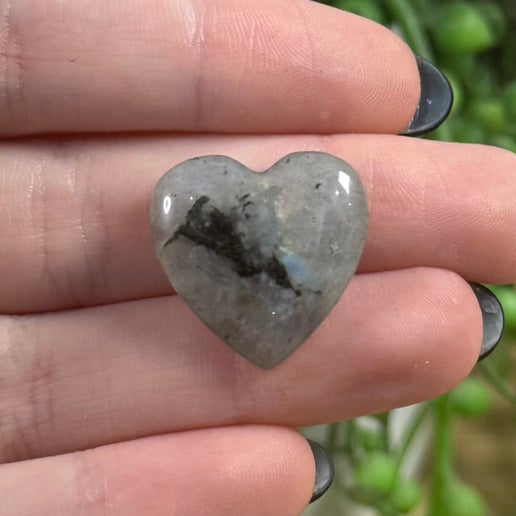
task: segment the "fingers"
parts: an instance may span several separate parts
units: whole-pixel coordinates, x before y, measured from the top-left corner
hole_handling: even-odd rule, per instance
[[[1,320],[0,393],[0,461],[11,461],[56,454],[138,437],[193,428],[245,423],[305,426],[376,412],[432,398],[451,388],[470,371],[478,357],[482,338],[482,318],[473,290],[454,273],[432,269],[415,269],[356,276],[330,315],[306,342],[279,366],[265,372],[239,356],[210,333],[177,296],[43,315],[5,317]]]
[[[334,154],[351,163],[361,176],[367,192],[370,214],[368,237],[360,268],[362,272],[425,266],[449,269],[472,281],[508,283],[516,280],[514,229],[516,225],[516,183],[514,179],[516,156],[509,152],[483,146],[469,146],[389,136],[348,136],[329,137],[265,137],[133,138],[103,142],[96,140],[62,143],[3,143],[0,153],[0,203],[6,216],[0,220],[0,238],[3,243],[0,253],[0,310],[5,313],[33,312],[100,304],[169,294],[171,290],[155,257],[149,234],[148,210],[153,187],[164,172],[180,161],[203,154],[227,154],[257,170],[263,170],[287,153],[302,150],[319,150]]]
[[[420,98],[420,81],[415,59],[408,47],[396,36],[381,26],[347,13],[306,0],[251,0],[246,2],[197,0],[174,2],[139,0],[126,3],[83,0],[74,2],[21,0],[0,3],[0,135],[8,136],[37,133],[147,130],[270,133],[400,132],[408,126]]]
[[[233,427],[165,435],[132,441],[72,454],[0,466],[1,515],[33,516],[55,514],[122,514],[126,516],[154,515],[211,516],[234,514],[259,515],[281,514],[294,516],[300,514],[310,499],[314,483],[314,460],[307,442],[295,431],[271,427]]]

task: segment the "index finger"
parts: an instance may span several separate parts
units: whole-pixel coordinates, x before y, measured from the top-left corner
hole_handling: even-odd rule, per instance
[[[248,0],[244,2],[206,0],[107,2],[100,0],[79,0],[72,2],[57,0],[8,2],[0,0],[0,136],[55,132],[82,132],[143,130],[272,133],[336,133],[355,132],[398,133],[408,126],[420,99],[420,79],[414,55],[400,39],[382,26],[348,13],[306,0]]]

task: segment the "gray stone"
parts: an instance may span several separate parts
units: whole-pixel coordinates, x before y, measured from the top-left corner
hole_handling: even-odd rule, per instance
[[[260,367],[269,368],[281,361],[302,343],[322,321],[337,302],[356,269],[365,240],[368,216],[365,194],[358,176],[347,163],[331,155],[314,152],[302,152],[287,155],[264,173],[255,173],[236,161],[225,156],[209,156],[192,159],[179,164],[164,175],[156,186],[151,206],[151,227],[157,255],[174,289],[206,325],[233,349]]]

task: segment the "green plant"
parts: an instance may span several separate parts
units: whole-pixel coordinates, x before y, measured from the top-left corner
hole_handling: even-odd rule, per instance
[[[506,327],[499,349],[477,367],[476,372],[449,393],[417,407],[400,444],[392,442],[389,425],[392,413],[370,416],[365,426],[362,418],[330,425],[325,445],[336,457],[343,456],[353,473],[336,480],[336,488],[341,496],[376,509],[379,514],[386,516],[409,513],[422,502],[422,488],[402,472],[408,453],[421,431],[430,423],[433,427],[432,462],[427,490],[427,512],[432,516],[480,516],[486,514],[486,505],[475,488],[464,483],[454,471],[452,423],[456,418],[477,418],[489,409],[488,383],[510,404],[516,408],[516,395],[506,381],[514,368],[512,351],[516,340],[516,286],[492,286],[505,311]],[[428,137],[441,140],[498,145],[516,153],[516,11],[512,2],[476,0],[467,2],[460,0],[335,0],[323,2],[384,24],[400,33],[415,52],[435,63],[449,78],[454,92],[455,104],[449,119]]]

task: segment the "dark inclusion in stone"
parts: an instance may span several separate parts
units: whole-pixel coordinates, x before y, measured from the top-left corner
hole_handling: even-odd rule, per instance
[[[285,268],[274,255],[265,259],[257,253],[243,245],[242,240],[236,231],[231,218],[209,203],[209,198],[203,194],[194,204],[187,214],[185,223],[181,225],[170,239],[165,242],[164,247],[175,241],[180,235],[199,245],[203,245],[217,254],[228,258],[233,264],[236,272],[239,276],[246,277],[264,272],[280,286],[284,288],[292,289],[298,297],[302,293],[292,286]],[[243,206],[244,209],[253,202],[248,200]]]
[[[286,357],[310,335],[337,302],[356,269],[364,243],[367,224],[367,207],[364,191],[356,174],[348,164],[328,154],[307,152],[290,154],[264,173],[256,174],[232,159],[221,156],[208,156],[183,162],[165,174],[156,187],[151,206],[151,225],[157,256],[176,291],[209,328],[235,350],[262,368],[272,367]]]

